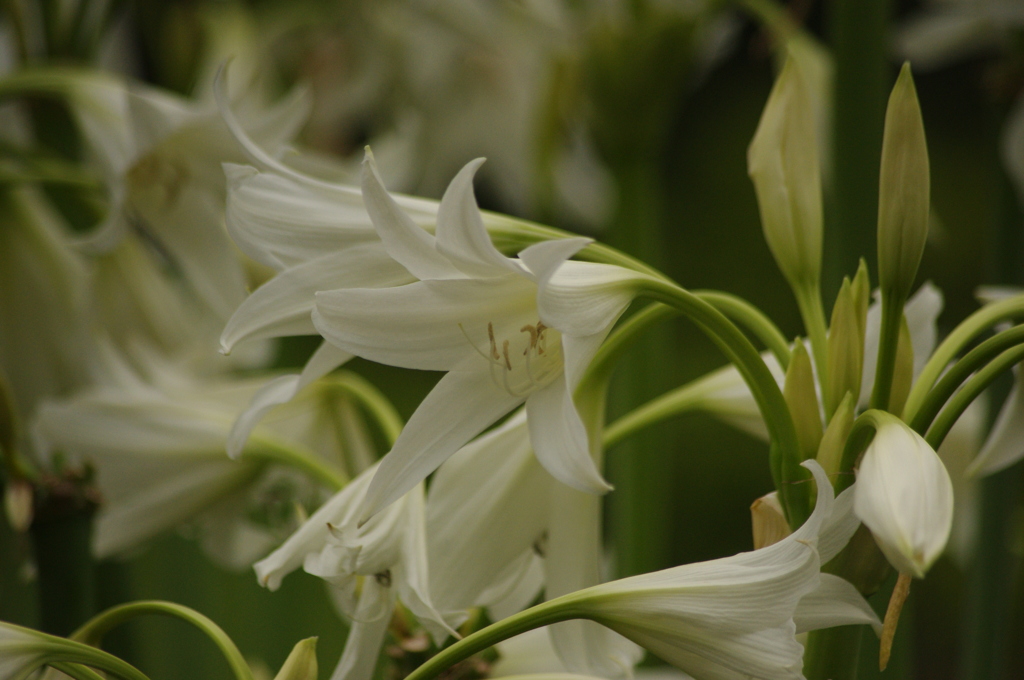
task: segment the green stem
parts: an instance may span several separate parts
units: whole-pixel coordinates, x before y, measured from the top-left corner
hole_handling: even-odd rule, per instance
[[[959,360],[943,375],[924,399],[916,413],[904,413],[904,418],[915,431],[924,432],[943,406],[972,374],[1004,351],[1024,342],[1024,325],[1020,325],[1006,331],[1002,332],[980,344]]]
[[[180,619],[194,626],[210,638],[222,653],[237,680],[253,680],[252,672],[240,651],[228,635],[209,618],[187,607],[173,603],[160,601],[140,601],[114,607],[99,614],[72,634],[71,639],[93,645],[97,644],[108,631],[140,615],[157,614]]]
[[[809,678],[827,678],[831,680],[856,680],[859,656],[864,630],[864,626],[842,626],[826,629],[811,631],[808,637],[804,659],[804,675]]]
[[[291,447],[279,441],[261,435],[253,434],[250,438],[243,452],[243,457],[285,465],[301,471],[335,491],[342,489],[350,482],[343,473],[331,467],[321,460],[311,452]]]
[[[64,662],[55,662],[48,665],[52,668],[77,680],[104,680],[103,676],[97,673],[88,667],[77,664]]]
[[[795,483],[808,478],[808,472],[800,466],[802,458],[794,424],[780,388],[760,355],[744,334],[718,310],[692,293],[676,286],[659,282],[646,282],[640,293],[678,309],[698,325],[723,351],[731,362],[735,364],[748,386],[764,418],[773,445],[771,450],[773,458],[771,466],[778,491],[791,526],[800,526],[810,513],[808,485]]]
[[[615,365],[639,334],[658,321],[677,315],[678,311],[670,306],[655,303],[634,314],[619,325],[602,345],[588,367],[576,391],[587,391],[608,378]]]
[[[603,444],[606,449],[614,446],[635,432],[687,411],[701,409],[706,391],[699,379],[652,400],[617,419],[604,430]]]
[[[900,328],[903,312],[903,300],[893,300],[883,295],[881,327],[879,338],[878,353],[874,383],[870,404],[872,408],[888,410],[891,393],[897,355]]]
[[[922,370],[909,395],[904,410],[904,415],[911,417],[916,414],[928,393],[949,365],[963,349],[978,337],[1000,322],[1017,319],[1024,317],[1024,295],[1018,295],[982,307],[958,325],[937,348]]]
[[[799,310],[810,340],[819,384],[822,394],[827,394],[828,373],[827,358],[827,327],[819,284],[816,282],[807,286],[795,287],[794,290]]]
[[[952,397],[932,423],[925,438],[932,447],[937,450],[947,435],[949,431],[969,405],[1002,373],[1024,359],[1024,346],[1018,346],[1004,352],[978,372],[964,384],[963,388]]]
[[[692,291],[698,297],[709,303],[725,315],[750,331],[776,356],[783,370],[788,368],[791,352],[788,340],[770,318],[749,302],[731,294],[715,291]]]
[[[569,604],[578,593],[573,593],[538,605],[503,619],[466,637],[440,652],[407,676],[405,680],[430,680],[457,663],[504,640],[536,628],[576,618],[582,618],[582,613],[577,611]]]
[[[357,374],[349,372],[344,372],[328,377],[328,384],[337,388],[357,400],[373,418],[383,434],[388,445],[393,445],[403,428],[404,424],[400,416],[386,396],[371,383]]]

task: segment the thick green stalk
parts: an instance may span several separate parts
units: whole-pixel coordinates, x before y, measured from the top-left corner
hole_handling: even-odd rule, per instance
[[[675,307],[697,324],[737,367],[748,386],[764,418],[771,440],[771,468],[790,526],[799,527],[810,513],[810,498],[807,484],[794,483],[808,478],[808,472],[800,466],[802,458],[794,424],[781,390],[767,366],[754,347],[742,332],[718,310],[692,293],[674,285],[648,281],[639,293]]]
[[[402,430],[404,424],[394,407],[384,394],[371,383],[357,374],[348,372],[333,375],[328,378],[329,383],[355,399],[373,418],[379,427],[385,438],[386,443],[390,446],[394,444]]]
[[[71,639],[93,645],[97,644],[108,631],[121,624],[138,616],[153,614],[168,616],[182,620],[192,625],[201,631],[214,642],[225,658],[236,680],[253,680],[252,672],[240,651],[227,634],[209,618],[185,606],[163,601],[138,601],[110,608],[94,617],[71,635]]]
[[[893,81],[890,60],[889,24],[892,12],[892,0],[834,0],[825,6],[828,37],[835,64],[833,87],[831,162],[825,185],[825,220],[826,224],[822,288],[825,298],[831,299],[839,289],[842,277],[856,270],[860,257],[875,256],[880,161],[885,113],[889,91]]]
[[[841,626],[809,632],[804,659],[804,675],[808,678],[827,678],[831,680],[856,680],[858,668],[859,654],[865,626]]]

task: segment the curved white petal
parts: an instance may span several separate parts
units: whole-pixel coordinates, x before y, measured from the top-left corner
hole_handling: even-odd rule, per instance
[[[859,466],[855,488],[854,509],[859,518],[872,532],[880,548],[896,569],[920,578],[943,551],[951,530],[953,511],[953,487],[944,464],[922,437],[901,423],[881,426],[865,453]]]
[[[360,513],[360,522],[365,521],[383,508],[396,500],[433,471],[471,438],[521,403],[522,399],[506,392],[497,386],[488,371],[453,371],[445,375],[423,401],[406,425],[391,451],[382,459],[364,500]]]
[[[609,329],[634,299],[639,282],[650,277],[617,266],[586,262],[566,261],[540,288],[538,295],[538,306],[543,322],[567,334],[579,336],[592,335]]]
[[[362,181],[363,201],[378,234],[389,254],[412,274],[421,280],[459,278],[465,277],[446,257],[436,250],[434,236],[418,226],[387,192],[377,170],[371,153],[367,152],[363,166]]]
[[[488,328],[490,324],[500,351],[502,338],[521,338],[523,324],[536,324],[535,288],[532,282],[523,277],[512,275],[498,278],[425,281],[387,289],[355,289],[317,292],[313,320],[316,328],[328,341],[358,356],[389,365],[426,370],[451,370],[469,360],[485,374],[490,373],[491,361],[486,357],[491,349]]]
[[[285,270],[252,293],[238,308],[230,318],[221,336],[222,351],[226,352],[242,340],[253,340],[292,335],[317,334],[310,315],[314,307],[314,295],[317,291],[334,289],[391,287],[414,281],[407,271],[390,258],[379,243],[365,243],[335,252],[331,252]]]
[[[855,485],[845,490],[835,499],[832,510],[821,531],[818,543],[818,549],[821,562],[825,564],[838,554],[847,544],[859,527],[861,522],[854,511]]]
[[[361,195],[356,187],[330,192],[303,184],[291,178],[271,172],[262,172],[252,167],[226,163],[223,167],[227,180],[226,224],[230,235],[243,252],[257,261],[278,270],[284,269],[356,244],[379,241],[368,214],[363,206]]]
[[[269,411],[275,407],[290,401],[307,385],[329,373],[351,359],[351,355],[327,343],[323,342],[307,363],[301,374],[281,376],[270,381],[254,395],[248,406],[238,417],[232,426],[228,436],[226,449],[230,458],[239,458],[252,431]]]
[[[467,275],[484,277],[497,276],[510,272],[522,273],[516,263],[503,255],[494,247],[484,225],[473,191],[473,176],[485,159],[477,159],[465,165],[450,183],[443,196],[438,211],[436,233],[436,250]]]
[[[426,506],[427,546],[431,572],[430,592],[438,608],[451,611],[489,605],[505,592],[497,592],[485,597],[499,573],[526,553],[532,553],[547,527],[550,478],[539,465],[530,447],[525,411],[520,411],[502,425],[464,446],[441,465],[432,480]],[[509,578],[518,579],[523,575],[514,572]]]
[[[798,604],[794,617],[797,633],[838,626],[864,624],[871,625],[877,634],[881,635],[882,623],[870,605],[853,585],[841,577],[822,572],[817,588],[803,597]]]
[[[350,627],[343,652],[329,680],[372,680],[390,622],[390,617],[382,616],[368,621],[354,621]],[[362,597],[371,597],[368,587]]]
[[[612,487],[602,477],[589,450],[587,434],[564,380],[556,380],[552,384],[529,395],[525,401],[531,440],[538,460],[550,474],[564,484],[580,491],[596,494],[607,493]]]

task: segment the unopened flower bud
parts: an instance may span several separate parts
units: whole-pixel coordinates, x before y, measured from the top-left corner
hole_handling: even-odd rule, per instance
[[[755,186],[765,238],[778,265],[794,289],[817,284],[820,274],[822,251],[822,201],[818,146],[812,105],[806,81],[796,60],[790,56],[786,62],[773,88],[748,151],[748,172]]]
[[[901,572],[921,578],[942,552],[949,538],[953,515],[953,487],[945,467],[936,453],[922,437],[897,418],[878,411],[868,411],[878,420],[876,434],[865,452],[858,471],[854,505],[855,513],[872,532],[879,547],[893,566]]]
[[[806,460],[815,457],[822,435],[822,425],[810,356],[802,342],[796,342],[787,371],[783,393],[795,425],[802,458]]]
[[[274,680],[317,680],[318,668],[316,653],[317,637],[309,637],[297,643],[287,658]]]
[[[824,398],[827,415],[832,414],[846,393],[859,394],[862,376],[863,358],[863,325],[858,319],[857,305],[850,280],[845,278],[833,308],[827,343],[827,368],[829,377]]]
[[[909,65],[905,63],[890,96],[885,121],[880,171],[878,238],[879,281],[883,296],[891,297],[895,305],[901,306],[910,293],[923,252],[928,232],[930,200],[930,176],[928,155],[921,112]]]

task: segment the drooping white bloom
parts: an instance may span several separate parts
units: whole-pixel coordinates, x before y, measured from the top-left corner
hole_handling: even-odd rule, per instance
[[[49,86],[65,93],[87,144],[104,177],[110,200],[107,218],[84,243],[97,251],[107,251],[133,231],[145,232],[180,271],[197,296],[216,314],[225,320],[244,298],[246,284],[243,269],[223,228],[225,183],[220,163],[245,159],[213,102],[198,103],[158,90],[97,73],[60,71],[45,75]],[[278,149],[295,134],[308,109],[302,96],[294,96],[274,107],[264,107],[250,100],[240,104],[248,132],[271,148]]]
[[[865,452],[858,470],[854,507],[857,515],[872,532],[880,548],[892,565],[900,571],[921,578],[942,552],[949,537],[953,516],[953,488],[948,472],[936,453],[923,438],[899,420],[893,417],[880,424],[872,441]]]
[[[389,288],[349,289],[317,292],[313,320],[324,338],[341,349],[377,362],[409,368],[449,371],[411,417],[366,495],[365,518],[410,489],[473,436],[525,401],[534,452],[552,475],[572,487],[601,493],[609,488],[594,467],[582,423],[572,401],[572,389],[612,325],[631,300],[640,274],[616,267],[565,261],[588,242],[582,239],[543,242],[530,247],[517,259],[504,256],[492,245],[473,195],[472,177],[480,161],[469,164],[454,178],[439,207],[436,237],[419,228],[384,188],[369,157],[363,175],[363,197],[378,234],[391,257],[419,279],[414,283]],[[545,324],[538,309],[538,283],[549,280],[576,309],[590,333],[581,337],[565,335]]]
[[[423,489],[421,483],[361,526],[357,526],[359,505],[377,468],[372,466],[328,501],[296,532],[282,545],[254,567],[260,583],[275,591],[286,575],[300,566],[330,583],[338,606],[353,622],[344,652],[332,677],[337,680],[370,679],[397,599],[410,609],[438,643],[455,634],[451,626],[459,624],[464,616],[457,612],[445,616],[432,603],[428,590],[429,579],[424,522]]]
[[[96,373],[103,381],[64,400],[50,400],[41,406],[32,431],[41,456],[58,452],[97,464],[97,483],[106,501],[96,521],[93,550],[99,558],[121,553],[160,532],[193,520],[199,522],[204,549],[221,563],[243,569],[279,541],[290,526],[291,502],[317,505],[323,492],[303,474],[277,466],[268,466],[260,451],[291,451],[342,477],[345,471],[335,467],[344,446],[331,435],[333,412],[345,398],[325,392],[310,391],[290,407],[281,409],[263,423],[250,443],[252,455],[234,463],[224,456],[228,433],[236,416],[264,384],[265,378],[232,378],[191,374],[188,365],[137,346],[133,365],[110,347]],[[285,517],[261,519],[253,509],[274,498]]]
[[[821,468],[812,460],[804,464],[813,472],[819,490],[815,510],[799,530],[771,546],[721,559],[682,566],[607,583],[566,596],[561,601],[577,615],[588,617],[618,632],[695,677],[712,680],[746,678],[802,678],[803,647],[795,640],[795,634],[808,626],[851,624],[846,598],[853,589],[836,584],[842,579],[821,580],[820,562],[833,556],[849,540],[851,524],[835,513],[831,485]],[[817,606],[830,598],[829,593],[841,591],[840,605],[827,614]],[[862,608],[859,622],[869,622]],[[809,598],[804,614],[799,611],[805,599]],[[804,617],[800,625],[794,617]]]

